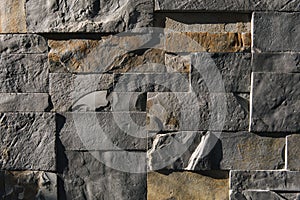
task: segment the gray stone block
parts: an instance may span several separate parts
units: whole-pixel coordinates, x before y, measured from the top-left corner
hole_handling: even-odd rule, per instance
[[[145,150],[147,145],[147,132],[145,129],[146,117],[146,113],[106,112],[97,112],[79,113],[74,112],[72,113],[61,113],[60,120],[63,124],[59,125],[62,127],[59,133],[62,144],[66,150],[141,150]]]
[[[193,91],[200,94],[207,92],[213,93],[218,92],[224,93],[225,92],[250,92],[251,61],[251,53],[198,53],[192,55],[192,69],[191,82]],[[217,80],[220,78],[222,80]]]
[[[298,53],[254,53],[253,56],[252,64],[253,68],[253,72],[267,72],[286,73],[296,73],[300,72],[300,54]]]
[[[291,13],[275,12],[274,13],[268,12],[255,12],[253,15],[253,50],[256,52],[280,52],[291,51],[300,52],[300,34],[299,36],[300,28],[300,24],[298,23],[300,20],[300,12]]]
[[[152,1],[148,0],[128,1],[128,0],[120,2],[111,0],[107,1],[98,1],[94,0],[86,2],[87,1],[82,0],[75,2],[66,0],[57,2],[55,1],[48,2],[47,0],[42,0],[37,2],[33,0],[26,1],[26,13],[27,31],[30,32],[99,32],[114,33],[147,26],[150,26],[152,22],[153,9],[153,5]]]
[[[4,183],[3,191],[0,192],[2,198],[5,199],[35,199],[54,200],[58,200],[57,191],[57,175],[53,173],[46,172],[32,171],[0,171],[0,175],[1,179]]]
[[[47,54],[34,55],[30,55],[22,54],[16,55],[10,54],[6,56],[1,56],[0,67],[0,92],[8,93],[12,92],[21,93],[41,93],[48,92],[48,81],[49,69],[47,63]]]
[[[56,170],[55,153],[55,119],[54,114],[50,113],[7,113],[3,114],[0,114],[0,132],[1,142],[0,149],[1,147],[0,165],[1,169],[14,170],[39,170],[54,171]]]
[[[255,199],[259,200],[261,199],[280,200],[293,199],[297,200],[297,193],[283,193],[271,191],[246,191],[248,190],[240,192],[235,192],[230,195],[230,200],[251,200]]]
[[[291,135],[287,136],[287,169],[296,171],[300,171],[300,151],[299,147],[300,139],[300,135],[294,134],[296,135]]]
[[[14,112],[18,111],[19,112],[32,112],[36,111],[37,112],[41,112],[45,111],[50,107],[49,100],[49,95],[45,93],[17,93],[19,94],[13,93],[0,93],[0,112]]]
[[[79,75],[64,73],[50,73],[50,94],[54,109],[52,110],[60,112],[75,111],[79,112],[86,111],[103,111],[110,110],[110,104],[111,100],[109,96],[109,92],[113,86],[113,74],[95,74]]]
[[[261,11],[300,11],[300,6],[299,1],[295,0],[294,1],[286,0],[250,0],[250,10]]]
[[[123,92],[112,92],[112,111],[117,112],[124,111],[122,112],[137,111],[146,111],[147,95],[147,93],[141,93],[131,92],[127,93]]]
[[[287,74],[265,73],[253,73],[252,88],[252,97],[250,120],[250,131],[259,132],[298,132],[300,129],[299,123],[300,117],[298,109],[300,106],[300,93],[299,89],[300,85],[300,74]]]
[[[66,194],[66,199],[70,200],[77,199],[85,199],[83,198],[92,199],[136,199],[145,200],[147,191],[146,184],[147,186],[147,175],[144,173],[132,173],[120,171],[105,165],[107,161],[112,158],[113,152],[106,152],[106,160],[101,160],[104,158],[99,158],[104,154],[99,152],[95,152],[92,154],[89,152],[66,152],[66,156],[68,161],[68,169],[63,173],[64,187]]]

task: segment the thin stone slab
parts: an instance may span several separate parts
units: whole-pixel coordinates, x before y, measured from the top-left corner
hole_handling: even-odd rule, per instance
[[[1,169],[12,170],[39,170],[54,171],[56,170],[55,153],[55,119],[54,114],[50,113],[7,113],[3,114],[0,114],[0,132],[1,142],[0,149],[1,147],[0,167]]]
[[[71,113],[61,113],[58,119],[58,123],[61,128],[59,134],[62,144],[66,150],[116,150],[145,150],[147,145],[147,141],[146,139],[147,133],[145,129],[146,117],[146,113],[107,112],[94,112],[82,113],[75,112]]]
[[[77,1],[76,2],[64,0],[59,2],[55,1],[48,2],[47,0],[41,0],[37,2],[33,0],[26,1],[26,20],[28,32],[96,32],[115,33],[137,28],[150,26],[152,24],[153,12],[153,3],[149,0],[141,0],[135,1],[125,0],[121,2],[111,0],[107,1],[100,0],[102,1],[93,0],[87,2],[83,0]]]
[[[35,199],[54,200],[58,200],[57,191],[57,175],[54,173],[34,171],[0,171],[0,175],[1,179],[4,183],[3,191],[1,190],[0,194],[2,198],[7,199]]]
[[[102,153],[96,152],[92,154],[89,152],[73,152],[67,151],[66,156],[68,163],[68,168],[64,172],[62,176],[64,181],[64,188],[66,200],[81,199],[87,198],[88,199],[135,199],[146,200],[147,186],[147,177],[145,173],[132,173],[116,170],[118,169],[111,168],[105,165],[112,157],[108,154],[106,155],[106,159],[100,158]]]
[[[295,135],[291,135],[287,136],[287,169],[294,171],[300,171],[300,151],[299,147],[300,139],[300,135],[294,134]]]
[[[36,111],[37,112],[41,112],[46,111],[49,107],[49,95],[45,93],[0,93],[0,112],[17,112],[15,111],[24,112],[32,112]]]
[[[280,52],[291,51],[300,52],[300,34],[299,36],[300,28],[300,23],[299,25],[300,17],[300,13],[298,12],[291,13],[275,12],[274,13],[270,12],[255,12],[253,15],[253,50],[256,52]]]
[[[253,73],[252,88],[252,94],[251,98],[252,100],[250,108],[251,109],[250,124],[250,131],[259,132],[298,132],[300,129],[299,123],[300,117],[299,113],[300,101],[300,93],[299,89],[300,85],[300,74],[288,74],[266,73]]]
[[[294,199],[296,200],[300,198],[300,195],[296,193],[286,193],[282,192],[266,191],[261,191],[257,190],[259,191],[247,191],[237,192],[231,193],[230,198],[230,200],[243,200],[262,199],[279,200]]]

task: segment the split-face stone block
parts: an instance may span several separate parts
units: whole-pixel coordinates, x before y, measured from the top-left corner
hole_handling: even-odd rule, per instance
[[[287,169],[296,171],[300,171],[300,148],[299,150],[300,135],[294,134],[295,135],[291,135],[287,136]]]

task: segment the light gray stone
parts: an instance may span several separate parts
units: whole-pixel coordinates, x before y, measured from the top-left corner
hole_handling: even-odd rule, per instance
[[[139,199],[143,200],[146,199],[147,187],[146,189],[147,181],[147,177],[145,173],[136,173],[123,172],[109,167],[105,165],[105,161],[99,159],[95,154],[101,156],[102,153],[98,152],[92,154],[89,152],[66,152],[68,163],[68,168],[63,172],[64,186],[67,200],[80,199],[114,199],[119,200],[128,199]]]
[[[287,167],[289,170],[300,171],[300,151],[299,147],[300,139],[300,135],[294,134],[295,135],[291,135],[287,136]]]
[[[191,77],[192,83],[192,89],[197,93],[201,94],[207,92],[213,93],[218,92],[224,93],[225,92],[250,92],[251,61],[251,53],[198,53],[192,55],[192,73]],[[222,81],[217,79],[222,78]]]
[[[300,24],[298,23],[300,20],[300,12],[291,13],[275,12],[274,13],[268,12],[255,12],[253,15],[253,50],[256,52],[278,52],[293,51],[300,52],[300,35],[298,34],[300,31]]]
[[[260,11],[266,10],[269,11],[300,11],[300,6],[299,1],[295,0],[250,0],[250,8],[251,10]]]
[[[147,145],[146,137],[147,133],[145,129],[146,113],[106,112],[94,112],[82,113],[74,112],[72,113],[61,113],[60,127],[62,127],[59,133],[62,144],[66,150],[141,150],[145,150]]]
[[[130,0],[116,1],[92,0],[87,2],[83,0],[77,1],[76,2],[67,0],[59,1],[53,1],[41,0],[37,2],[33,0],[26,1],[26,13],[27,31],[30,32],[99,32],[114,33],[142,27],[151,26],[153,16],[153,5],[152,1],[148,0],[128,1]]]
[[[221,131],[219,130],[228,131],[240,131],[247,130],[249,118],[248,113],[248,95],[244,96],[240,95],[234,95],[230,93],[226,94],[218,94],[214,93],[197,96],[195,93],[186,93],[176,92],[170,93],[148,93],[147,98],[147,129],[150,131],[171,131],[178,130],[183,131],[210,130]]]
[[[253,73],[252,88],[252,96],[250,124],[250,131],[259,132],[298,132],[300,129],[299,123],[300,117],[298,109],[300,106],[300,93],[299,89],[300,85],[300,74],[287,74],[265,73]]]
[[[47,54],[35,55],[27,55],[23,54],[15,55],[11,54],[6,56],[1,56],[0,67],[0,92],[9,93],[41,93],[48,92],[48,81],[49,69],[47,63]]]
[[[34,54],[47,53],[48,48],[46,39],[39,35],[33,34],[8,34],[4,35],[0,35],[0,54],[29,54]]]
[[[119,111],[123,111],[127,112],[132,111],[146,111],[147,95],[147,93],[139,93],[131,92],[127,93],[123,92],[124,93],[118,92],[112,92],[112,111],[118,112]]]
[[[0,112],[17,112],[15,111],[24,112],[29,112],[34,111],[41,112],[46,111],[49,107],[49,95],[45,93],[17,93],[19,94],[13,93],[0,93]]]
[[[55,156],[55,114],[49,113],[6,113],[4,114],[0,114],[0,131],[1,143],[0,147],[1,151],[0,160],[0,165],[1,169],[14,170],[38,170],[55,171],[56,167]]]
[[[32,171],[0,171],[0,174],[2,174],[4,183],[3,192],[0,193],[2,198],[7,199],[35,199],[54,200],[58,200],[57,191],[57,175],[53,173],[46,172]]]
[[[109,110],[111,101],[109,96],[109,92],[113,86],[113,74],[95,74],[79,75],[64,73],[50,73],[50,94],[54,109],[52,110],[61,112],[74,111],[94,111]]]
[[[115,76],[115,80],[114,91],[117,92],[166,92],[170,91],[175,92],[188,92],[190,88],[189,75],[185,73],[168,73],[146,74],[131,74],[128,73],[124,74],[120,74]]]
[[[253,68],[253,72],[267,72],[286,73],[296,73],[300,72],[300,54],[298,53],[292,53],[288,52],[290,53],[254,53],[253,56],[252,64]]]
[[[284,171],[236,171],[234,170],[230,172],[230,189],[234,191],[253,190],[267,190],[291,191],[295,192],[300,191],[300,172]]]

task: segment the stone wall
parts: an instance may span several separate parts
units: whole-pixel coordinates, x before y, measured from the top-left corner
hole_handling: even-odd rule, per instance
[[[146,199],[153,200],[293,200],[300,199],[300,73],[300,2],[296,0],[91,0],[3,0],[0,7],[0,199],[91,200],[99,199],[104,200]]]

